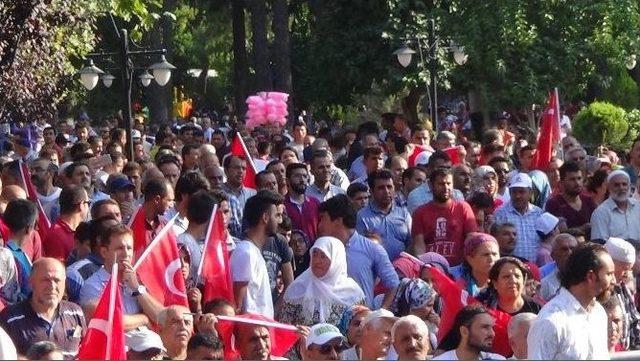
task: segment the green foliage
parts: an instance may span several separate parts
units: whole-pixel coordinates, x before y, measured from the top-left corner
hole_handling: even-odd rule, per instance
[[[573,132],[577,139],[579,139],[587,146],[595,147],[599,145],[607,145],[616,148],[622,148],[628,129],[626,113],[624,109],[607,102],[593,102],[582,110],[574,117]]]
[[[627,70],[623,67],[619,67],[612,71],[611,81],[604,84],[604,92],[602,96],[602,100],[617,104],[626,109],[632,109],[640,107],[640,91],[637,84],[629,74]]]

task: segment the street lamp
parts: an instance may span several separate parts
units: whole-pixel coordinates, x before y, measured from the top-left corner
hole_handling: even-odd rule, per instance
[[[168,62],[167,62],[164,55],[161,56],[161,61],[150,66],[148,70],[151,70],[156,81],[161,87],[167,84],[171,76],[171,71],[177,68]]]
[[[97,85],[100,75],[104,74],[104,71],[95,66],[92,59],[90,59],[88,64],[85,68],[81,69],[78,73],[80,76],[80,82],[87,90],[91,90]]]
[[[141,83],[144,87],[148,87],[153,79],[154,79],[154,76],[149,73],[148,71],[145,71],[138,77]]]
[[[123,84],[123,119],[124,125],[127,135],[127,142],[126,153],[129,160],[134,160],[134,151],[132,135],[132,79],[134,70],[139,69],[134,67],[132,58],[135,56],[140,56],[161,55],[160,62],[152,65],[138,77],[143,86],[146,87],[150,85],[152,78],[161,86],[167,85],[171,77],[171,71],[177,68],[166,61],[164,54],[166,53],[166,49],[140,50],[130,50],[129,45],[129,37],[126,29],[117,29],[113,23],[120,43],[120,48],[118,52],[105,52],[88,54],[89,59],[88,66],[79,71],[80,77],[80,81],[86,89],[91,90],[97,85],[98,79],[104,72],[95,66],[92,58],[108,58],[106,59],[118,58]],[[110,87],[115,79],[113,75],[107,74],[102,77],[105,87]],[[153,75],[149,74],[149,70],[153,71]]]
[[[102,76],[103,85],[108,88],[110,87],[115,79],[115,76],[114,76],[110,74],[106,74]]]
[[[429,89],[428,93],[430,105],[430,117],[437,131],[438,130],[437,109],[437,70],[439,65],[438,52],[438,44],[439,40],[435,33],[435,20],[430,18],[429,22],[428,37],[416,37],[407,39],[407,42],[412,42],[417,44],[418,52],[410,48],[407,43],[397,50],[393,52],[401,66],[406,68],[411,62],[413,54],[419,54],[420,58],[419,65],[424,71],[429,70],[430,80],[427,84]],[[454,62],[458,65],[464,65],[468,59],[468,55],[464,52],[464,48],[452,43],[447,47],[443,47],[444,50],[453,53]],[[425,57],[428,62],[428,64],[425,63]]]

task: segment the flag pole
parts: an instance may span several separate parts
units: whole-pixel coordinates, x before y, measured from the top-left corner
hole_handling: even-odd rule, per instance
[[[140,257],[136,261],[135,265],[132,267],[135,272],[139,266],[142,262],[160,241],[167,233],[171,228],[175,222],[179,214],[176,214],[165,226],[157,235],[154,239],[146,248]]]
[[[195,279],[197,284],[202,272],[203,265],[206,251],[208,248],[210,241],[211,232],[212,232],[215,220],[216,213],[218,208],[218,204],[215,204],[212,212],[209,224],[207,229],[203,251],[203,253],[198,266],[197,273]]]
[[[558,89],[556,86],[554,89],[554,94],[556,101],[556,116],[558,123],[558,129],[560,126],[561,117],[560,110],[560,103]]]
[[[118,265],[117,261],[113,263],[110,285],[110,294],[108,314],[107,331],[107,341],[105,357],[106,360],[111,360],[112,346],[111,338],[113,337],[113,322],[115,310],[115,301],[118,284]]]
[[[249,154],[243,139],[239,132],[237,134],[236,132],[236,137],[238,137],[241,145],[246,156],[246,161],[249,162],[250,165],[254,172],[255,173],[257,174],[257,172],[251,156],[250,154]]]

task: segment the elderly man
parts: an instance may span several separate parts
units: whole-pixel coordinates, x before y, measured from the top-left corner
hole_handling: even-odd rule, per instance
[[[159,334],[170,358],[176,360],[183,360],[187,358],[187,346],[190,338],[193,332],[193,318],[189,313],[189,309],[183,306],[177,305],[173,305],[164,309],[158,314]]]
[[[622,239],[613,237],[606,240],[605,247],[612,259],[614,264],[616,284],[614,285],[613,296],[617,297],[622,308],[623,322],[620,341],[624,350],[637,350],[640,345],[640,314],[635,305],[634,296],[625,283],[633,276],[632,270],[636,261],[636,252],[634,246],[630,243]]]
[[[630,177],[625,171],[617,170],[610,173],[607,178],[607,185],[609,197],[596,208],[591,217],[591,239],[600,239],[605,240],[611,237],[626,239],[640,240],[640,202],[630,197]]]
[[[430,344],[429,329],[423,320],[414,315],[408,315],[398,319],[391,330],[391,334],[394,348],[398,355],[398,360],[402,361],[407,360],[426,360],[430,349]]]
[[[7,307],[0,314],[0,325],[10,336],[19,354],[25,355],[33,343],[40,341],[54,341],[61,349],[65,357],[72,357],[76,355],[86,326],[86,320],[81,308],[76,304],[63,300],[65,289],[65,269],[63,264],[54,258],[41,258],[33,264],[30,280],[30,284],[33,292],[30,298],[22,302]]]
[[[363,320],[361,324],[362,334],[360,345],[361,351],[360,360],[365,360],[388,359],[388,355],[392,341],[391,334],[391,330],[397,319],[391,312],[385,309],[379,309],[368,314]]]
[[[513,351],[513,359],[522,360],[527,360],[527,336],[531,325],[537,316],[534,313],[524,312],[511,317],[507,327],[508,337],[510,346]]]
[[[303,360],[315,361],[318,360],[341,360],[341,353],[348,348],[347,340],[336,326],[325,323],[319,323],[310,328],[305,344],[300,346],[302,350],[301,354]]]
[[[530,203],[532,192],[532,179],[525,173],[519,173],[512,176],[509,185],[510,200],[495,212],[495,221],[500,223],[507,222],[516,225],[517,231],[517,237],[516,246],[513,253],[514,256],[525,258],[529,261],[535,261],[536,252],[540,244],[540,238],[535,229],[534,225],[536,220],[543,212],[540,208]]]
[[[563,233],[556,236],[551,243],[551,256],[555,263],[556,267],[553,271],[542,279],[541,285],[540,296],[546,301],[548,301],[555,296],[561,286],[560,281],[560,274],[564,269],[567,261],[569,257],[578,244],[576,238],[569,234]]]

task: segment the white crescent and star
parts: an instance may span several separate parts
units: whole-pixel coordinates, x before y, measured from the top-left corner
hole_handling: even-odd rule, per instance
[[[175,273],[181,270],[181,264],[180,259],[175,259],[170,263],[165,271],[164,275],[165,283],[168,288],[170,292],[178,296],[186,298],[186,294],[177,288],[174,281],[175,277],[174,278]]]

